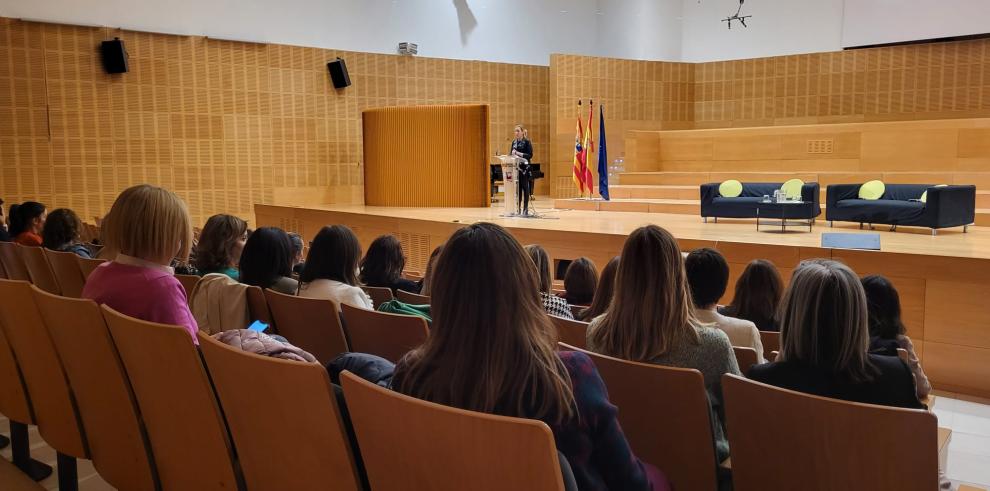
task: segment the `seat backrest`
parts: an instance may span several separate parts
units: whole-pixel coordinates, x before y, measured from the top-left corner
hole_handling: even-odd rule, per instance
[[[246,297],[251,321],[258,321],[270,325],[269,333],[277,333],[267,301],[265,297],[263,289],[257,286],[249,286],[246,290]]]
[[[266,288],[264,292],[280,335],[285,337],[292,344],[310,353],[324,365],[339,354],[349,350],[336,304],[332,300],[307,298],[287,295]]]
[[[586,349],[588,323],[586,322],[568,319],[556,316],[550,315],[552,321],[557,330],[558,336],[558,341],[577,348]]]
[[[186,293],[186,298],[191,298],[194,288],[201,278],[195,275],[181,274],[176,274],[175,277],[182,285]]]
[[[284,360],[249,353],[221,343],[200,332],[200,346],[227,420],[248,489],[302,489],[357,490],[360,482],[351,448],[326,369],[318,364]]]
[[[541,421],[500,416],[463,410],[416,399],[373,384],[345,371],[341,379],[350,414],[371,488],[377,491],[428,489],[441,491],[470,489],[475,491],[502,490],[563,490],[563,483],[553,435],[548,426]]]
[[[404,303],[414,305],[430,305],[430,297],[409,292],[400,289],[396,291],[395,298]],[[377,303],[374,305],[377,307]]]
[[[77,255],[71,252],[62,252],[44,249],[44,253],[50,265],[61,291],[61,295],[72,298],[80,298],[84,286],[85,280],[81,271]]]
[[[376,308],[382,304],[393,299],[394,297],[391,289],[383,287],[377,287],[365,286],[361,288],[369,295],[372,300],[373,304]]]
[[[78,458],[89,458],[75,403],[65,376],[62,364],[43,321],[32,292],[33,286],[24,281],[0,280],[0,322],[22,374],[29,393],[36,423],[43,438],[60,453]]]
[[[745,374],[751,366],[755,365],[758,361],[755,349],[747,347],[742,347],[732,346],[740,372]]]
[[[78,264],[81,272],[82,272],[84,279],[88,279],[89,276],[92,272],[94,270],[107,260],[101,259],[92,259],[77,257]]]
[[[762,346],[765,353],[768,353],[772,351],[780,351],[780,333],[776,331],[759,331]]]
[[[0,320],[0,389],[0,412],[12,421],[24,424],[34,424],[34,417],[31,410],[28,392],[21,371],[18,366],[12,349],[2,327],[2,320]]]
[[[148,442],[130,384],[99,307],[93,300],[60,297],[35,289],[33,293],[43,319],[65,369],[66,374],[76,400],[95,468],[106,482],[119,489],[154,490],[156,480]]]
[[[429,334],[429,329],[425,319],[421,317],[373,311],[342,304],[341,311],[351,351],[371,354],[379,356],[395,363],[406,353],[426,341]]]
[[[31,280],[28,270],[18,250],[24,246],[11,242],[0,242],[0,261],[3,265],[7,279],[29,281]]]
[[[711,412],[702,375],[698,370],[678,368],[629,361],[580,350],[592,358],[607,388],[609,400],[619,408],[618,417],[621,427],[637,457],[663,470],[675,489],[714,490],[717,486],[717,464],[711,422]]]
[[[867,489],[929,490],[938,488],[937,418],[929,411],[860,404],[810,395],[771,386],[726,373],[722,380],[727,429],[732,455],[733,488],[739,491],[777,489]]]
[[[214,392],[198,351],[183,327],[147,322],[121,314],[104,305],[102,311],[132,387],[146,427],[163,490],[220,489],[234,490],[238,488],[238,480],[232,462],[232,450],[227,431]]]
[[[43,247],[31,247],[21,246],[18,249],[31,278],[31,283],[41,289],[50,293],[57,294],[61,294],[61,289],[57,280],[54,272],[45,255]]]

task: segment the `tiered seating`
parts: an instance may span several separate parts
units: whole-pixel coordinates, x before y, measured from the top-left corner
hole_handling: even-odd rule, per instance
[[[349,344],[352,351],[376,355],[393,362],[398,362],[405,353],[425,342],[429,334],[429,328],[424,318],[417,316],[402,315],[373,311],[342,304],[341,311]]]
[[[295,345],[309,352],[323,364],[327,363],[339,354],[349,350],[336,304],[331,300],[305,298],[287,295],[269,289],[264,292],[279,334],[290,340]]]

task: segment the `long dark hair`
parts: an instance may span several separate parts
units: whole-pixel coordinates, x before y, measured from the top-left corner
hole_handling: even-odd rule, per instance
[[[363,258],[360,262],[360,279],[365,285],[381,287],[388,287],[394,284],[401,276],[406,260],[402,250],[400,241],[392,234],[377,237],[369,246]]]
[[[343,225],[324,226],[313,239],[306,260],[304,269],[300,276],[300,282],[306,284],[318,279],[328,279],[354,286],[360,285],[356,271],[360,257],[360,245],[358,239],[351,229]]]
[[[901,319],[901,306],[898,292],[891,282],[885,277],[881,275],[870,275],[861,279],[867,301],[869,330],[871,338],[878,338],[886,340],[894,340],[898,335],[906,334],[906,329]]]
[[[593,299],[598,283],[598,279],[597,270],[593,262],[588,257],[581,257],[572,261],[568,266],[565,272],[564,279],[564,285],[567,302],[572,305],[589,305]]]
[[[724,311],[726,315],[751,321],[765,331],[770,326],[777,326],[777,313],[784,291],[783,281],[779,272],[773,263],[767,260],[757,259],[749,263],[735,284],[733,300]]]
[[[64,208],[60,208],[49,213],[42,231],[43,247],[53,250],[58,250],[66,245],[77,242],[80,236],[81,222],[77,215],[70,209]]]
[[[293,253],[292,245],[288,235],[282,229],[274,227],[263,227],[254,231],[249,237],[245,245],[239,261],[240,282],[249,285],[268,288],[282,277],[291,276]]]
[[[46,209],[45,205],[41,203],[32,201],[29,201],[18,204],[11,205],[9,213],[9,220],[10,222],[9,233],[11,237],[16,237],[22,233],[28,231],[33,220],[42,216]]]
[[[247,232],[247,223],[242,218],[225,214],[218,214],[210,217],[203,228],[193,252],[194,256],[193,265],[201,272],[205,273],[223,270],[229,267],[234,260],[232,256],[233,245]]]
[[[579,313],[577,319],[583,321],[589,321],[602,314],[607,310],[613,296],[616,273],[619,265],[619,256],[614,256],[606,265],[602,271],[590,306]]]
[[[422,399],[459,408],[502,415],[564,422],[574,415],[574,397],[568,372],[556,353],[556,333],[542,305],[536,269],[518,242],[502,227],[488,223],[477,223],[456,231],[445,245],[434,270],[435,289],[431,297],[432,329],[426,342],[406,355],[397,365],[392,383],[397,391]]]

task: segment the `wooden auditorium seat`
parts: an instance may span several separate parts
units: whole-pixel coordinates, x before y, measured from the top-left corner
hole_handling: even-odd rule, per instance
[[[264,293],[280,335],[285,337],[292,344],[310,353],[324,365],[341,353],[349,351],[347,342],[336,303],[327,299],[317,299],[286,295],[267,288]]]
[[[292,489],[356,490],[361,488],[353,453],[326,369],[318,364],[277,359],[246,352],[219,342],[200,331],[200,346],[230,429],[247,489],[267,490]]]
[[[5,459],[0,459],[0,487],[5,491],[44,491],[46,488],[18,469],[13,463],[9,462]]]
[[[587,331],[589,323],[575,320],[567,319],[552,315],[548,315],[557,330],[558,341],[562,343],[582,349],[586,349]]]
[[[565,348],[586,353],[594,362],[607,388],[609,400],[619,408],[618,419],[635,455],[662,470],[671,482],[674,489],[697,490],[717,490],[717,465],[711,421],[711,411],[702,375],[698,370],[670,367],[624,360],[570,347]]]
[[[742,347],[732,346],[740,372],[745,374],[751,366],[756,365],[758,362],[757,355],[755,349],[747,347]]]
[[[174,274],[175,278],[181,283],[186,293],[187,299],[191,298],[191,294],[197,284],[201,278],[197,275],[179,274]]]
[[[416,399],[373,384],[345,371],[341,375],[341,382],[371,488],[377,491],[403,491],[412,489],[493,491],[530,489],[545,491],[565,489],[553,435],[549,427],[541,421],[493,415],[454,408]]]
[[[28,247],[22,246],[17,248],[27,269],[33,285],[41,289],[50,293],[57,294],[61,294],[61,289],[56,279],[54,271],[49,263],[44,251],[43,247]]]
[[[928,491],[938,489],[937,417],[927,411],[855,403],[810,395],[771,386],[726,373],[722,379],[728,434],[732,455],[733,482],[735,491],[807,489],[887,489]]]
[[[29,393],[32,410],[42,438],[57,451],[57,466],[59,489],[73,489],[77,485],[76,458],[89,458],[89,451],[79,424],[79,417],[74,399],[65,376],[63,366],[45,326],[31,290],[41,291],[36,287],[22,281],[0,280],[0,322],[18,365]]]
[[[251,321],[259,321],[268,325],[271,327],[266,332],[272,334],[277,334],[278,332],[276,327],[263,290],[257,286],[250,286],[246,288],[246,298]]]
[[[341,310],[344,326],[351,351],[376,355],[395,363],[405,354],[425,342],[429,334],[428,324],[423,317],[373,311],[342,304]]]
[[[31,281],[30,274],[19,250],[24,246],[11,242],[0,242],[0,263],[2,263],[6,274],[6,279],[15,280]]]
[[[87,279],[92,272],[94,270],[102,264],[107,261],[103,259],[90,259],[79,257],[77,257],[77,262],[78,260],[80,270],[82,273],[84,278]]]
[[[61,291],[61,295],[72,298],[80,298],[85,280],[79,265],[78,256],[71,252],[62,252],[44,249],[44,253],[50,265]]]
[[[99,306],[91,300],[60,297],[36,289],[33,293],[42,317],[64,367],[66,375],[75,398],[94,466],[104,480],[115,488],[128,490],[155,491],[157,479],[147,437],[129,381]]]
[[[361,288],[370,296],[375,309],[377,308],[382,304],[393,299],[394,297],[391,289],[383,287],[375,287],[365,286]]]
[[[429,296],[422,295],[405,291],[400,289],[396,291],[395,298],[404,303],[414,305],[429,305],[431,300]]]
[[[185,328],[148,322],[121,314],[103,305],[102,311],[130,382],[144,421],[157,468],[162,490],[224,489],[236,490],[240,479],[233,464],[231,442],[210,381],[197,349]]]
[[[780,333],[776,331],[759,331],[760,338],[764,353],[769,353],[773,351],[780,351]]]

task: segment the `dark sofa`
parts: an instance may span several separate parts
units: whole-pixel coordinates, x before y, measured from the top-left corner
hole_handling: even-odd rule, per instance
[[[779,189],[783,183],[743,183],[743,189],[740,197],[723,197],[719,195],[719,189],[720,183],[707,183],[700,186],[701,203],[701,216],[706,219],[710,217],[719,218],[757,218],[757,207],[765,196],[773,196],[774,192]],[[819,200],[820,192],[819,183],[804,183],[801,192],[802,200],[805,204],[797,205],[787,209],[787,219],[796,219],[812,220],[821,214],[821,208]],[[779,211],[768,210],[761,210],[761,218],[781,218]]]
[[[877,200],[865,200],[857,198],[861,184],[840,184],[827,186],[826,207],[826,219],[830,221],[846,221],[873,224],[915,226],[931,228],[934,235],[936,229],[960,226],[966,227],[975,221],[975,185],[955,185],[939,187],[926,184],[886,184],[883,196]],[[926,190],[927,194],[926,204],[918,201]]]

